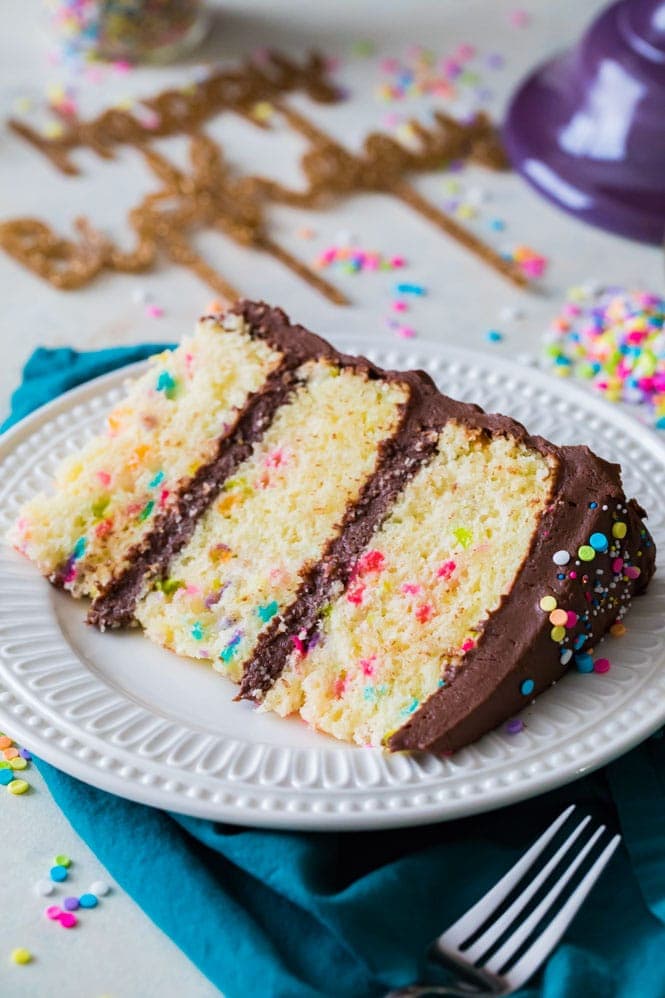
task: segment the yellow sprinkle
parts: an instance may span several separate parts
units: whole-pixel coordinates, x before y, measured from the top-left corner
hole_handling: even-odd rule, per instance
[[[612,532],[613,536],[618,539],[622,539],[626,536],[627,530],[627,526],[625,522],[619,521],[613,524]]]
[[[27,768],[27,760],[19,756],[9,760],[9,766],[14,770],[21,770]]]
[[[552,627],[551,633],[551,637],[553,641],[557,642],[561,642],[564,638],[566,634],[566,628],[560,625]]]
[[[32,961],[32,955],[30,951],[21,947],[19,947],[12,950],[11,957],[12,962],[19,965],[24,965]]]
[[[540,601],[540,607],[543,611],[548,612],[555,610],[557,607],[557,600],[552,596],[544,596]]]
[[[274,112],[274,108],[273,105],[266,101],[259,101],[254,104],[251,111],[252,117],[259,122],[267,122],[272,116]]]
[[[29,790],[30,786],[25,780],[17,779],[8,784],[7,788],[10,793],[14,795],[21,795]]]

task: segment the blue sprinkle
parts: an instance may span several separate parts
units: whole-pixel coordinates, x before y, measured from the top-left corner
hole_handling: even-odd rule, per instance
[[[580,634],[575,638],[574,645],[575,650],[580,650],[586,642],[586,634]]]
[[[279,607],[277,601],[273,600],[263,606],[259,606],[256,611],[260,619],[264,622],[268,622],[278,611]]]
[[[158,486],[164,480],[165,476],[164,472],[160,470],[160,471],[156,473],[152,480],[149,483],[149,488],[154,488]]]
[[[376,695],[374,687],[370,685],[363,687],[363,699],[366,701],[373,701]]]
[[[599,552],[605,552],[609,545],[608,540],[605,534],[598,532],[591,535],[589,542],[592,548]]]
[[[68,874],[67,867],[60,865],[54,865],[50,870],[50,875],[51,879],[55,882],[61,882],[67,879]]]
[[[76,542],[73,549],[72,556],[74,559],[78,559],[82,557],[85,551],[87,542],[85,537],[80,537]]]
[[[172,399],[174,398],[176,386],[176,380],[166,371],[162,371],[158,378],[156,387],[158,391],[164,391],[167,398]]]
[[[490,224],[490,228],[495,231],[502,231],[505,229],[506,225],[505,221],[499,218],[496,218],[491,220]]]
[[[593,660],[592,656],[586,653],[575,655],[575,664],[578,671],[582,673],[589,673],[593,671]]]
[[[559,580],[563,580],[565,579],[565,575],[562,573],[558,573],[556,577]]]
[[[79,898],[79,903],[82,908],[92,908],[96,907],[98,903],[98,899],[94,894],[90,893],[83,893]]]
[[[661,416],[656,422],[655,425],[656,429],[663,430],[665,430],[665,416]]]
[[[220,653],[220,659],[226,663],[228,663],[233,657],[241,640],[241,636],[237,633]]]
[[[598,507],[598,503],[594,501],[588,504],[590,509],[595,509]]]
[[[198,641],[202,639],[203,635],[203,628],[200,622],[196,621],[191,629],[191,634],[194,639]]]
[[[504,338],[502,333],[500,331],[493,329],[489,329],[486,334],[486,339],[490,342],[501,342]]]
[[[520,689],[520,692],[525,696],[530,695],[533,691],[535,687],[535,682],[531,679],[527,679],[522,682]]]
[[[415,712],[418,707],[420,702],[417,698],[413,698],[411,702],[405,707],[400,712],[402,716],[406,716],[411,714]]]
[[[408,283],[400,283],[395,286],[395,293],[400,294],[409,294],[419,296],[423,296],[427,293],[425,288],[421,285]]]
[[[0,785],[7,785],[17,778],[13,770],[11,768],[7,769],[0,769]]]

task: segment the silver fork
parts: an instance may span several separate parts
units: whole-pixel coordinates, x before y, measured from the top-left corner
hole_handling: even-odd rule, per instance
[[[575,804],[562,813],[497,884],[456,922],[432,942],[428,948],[428,958],[456,973],[459,979],[451,986],[417,984],[390,992],[385,998],[417,998],[428,995],[468,998],[475,995],[496,996],[508,995],[521,988],[556,946],[619,844],[621,837],[616,834],[602,850],[570,896],[554,915],[553,910],[559,896],[605,831],[605,825],[600,825],[580,850],[571,848],[592,818],[585,816],[505,911],[491,922],[479,938],[469,942],[523,879],[531,867],[573,812]],[[562,868],[558,879],[529,915],[520,917],[529,902],[560,863]],[[510,966],[518,951],[543,919],[553,914],[552,918],[518,960]],[[482,959],[509,929],[510,934],[498,949],[486,959]]]

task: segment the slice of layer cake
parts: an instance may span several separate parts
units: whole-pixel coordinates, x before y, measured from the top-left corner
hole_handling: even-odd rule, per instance
[[[556,448],[509,419],[445,398],[423,372],[384,372],[363,359],[343,355],[274,308],[246,301],[223,317],[206,317],[176,351],[159,356],[108,418],[106,430],[57,469],[54,494],[35,497],[22,511],[10,538],[54,583],[93,600],[88,619],[102,629],[138,623],[151,639],[181,654],[203,659],[241,686],[239,694],[283,715],[298,714],[317,729],[358,744],[449,751],[468,743],[517,711],[562,674],[572,661],[585,670],[599,638],[623,616],[632,596],[646,589],[656,554],[639,506],[623,496],[619,470],[583,448]]]

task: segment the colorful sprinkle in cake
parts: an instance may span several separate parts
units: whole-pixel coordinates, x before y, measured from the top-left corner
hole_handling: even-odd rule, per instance
[[[582,447],[556,447],[511,420],[444,397],[424,372],[383,372],[363,358],[346,356],[265,304],[244,302],[223,316],[202,318],[193,337],[155,358],[107,418],[104,431],[58,467],[52,494],[38,495],[23,508],[10,539],[56,585],[92,601],[87,620],[101,629],[139,624],[150,639],[182,655],[208,660],[217,671],[240,685],[239,695],[281,715],[298,715],[315,728],[349,742],[399,749],[456,750],[507,719],[574,665],[581,671],[594,670],[593,648],[609,629],[619,630],[632,596],[644,591],[654,571],[655,551],[639,505],[623,495],[619,469]]]

